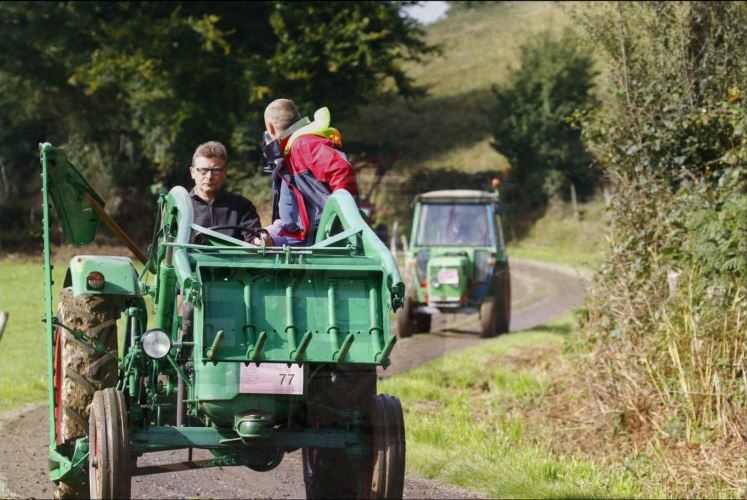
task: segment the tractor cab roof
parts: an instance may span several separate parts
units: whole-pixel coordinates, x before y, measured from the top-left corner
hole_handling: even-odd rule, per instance
[[[416,197],[416,202],[426,201],[443,201],[466,202],[492,202],[497,201],[497,195],[491,192],[476,190],[439,190],[418,194]]]

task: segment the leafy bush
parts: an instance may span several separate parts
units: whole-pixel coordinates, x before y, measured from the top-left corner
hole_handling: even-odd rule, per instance
[[[542,204],[549,197],[568,194],[571,182],[581,195],[592,194],[594,186],[594,176],[590,166],[592,158],[581,139],[580,130],[569,123],[575,113],[588,110],[596,103],[591,93],[595,76],[591,51],[581,45],[571,31],[566,30],[560,37],[547,32],[531,39],[520,47],[521,66],[511,74],[506,85],[494,88],[495,103],[489,115],[494,140],[491,145],[509,160],[511,167],[511,176],[521,193],[523,203],[527,205]]]
[[[584,7],[578,14],[596,46],[601,48],[609,63],[610,91],[603,106],[585,118],[582,135],[598,158],[612,189],[607,252],[591,291],[586,332],[592,354],[582,368],[594,382],[595,405],[607,416],[617,417],[617,431],[647,436],[648,443],[662,443],[665,447],[696,450],[686,459],[666,459],[667,478],[681,494],[698,496],[714,485],[735,492],[744,490],[744,464],[734,453],[744,425],[745,371],[744,323],[747,312],[745,293],[747,242],[747,150],[744,84],[747,79],[747,5],[737,2],[602,3]],[[719,465],[706,473],[699,467],[707,443],[724,455],[716,459]]]
[[[162,175],[171,184],[189,184],[187,168],[196,145],[211,139],[220,140],[228,146],[232,182],[242,173],[256,174],[263,125],[262,112],[267,103],[277,97],[293,97],[303,113],[312,113],[318,106],[329,105],[338,117],[352,113],[370,95],[385,89],[410,97],[421,91],[401,69],[402,61],[417,60],[429,51],[414,20],[400,15],[401,2],[360,2],[347,4],[264,2],[154,2],[138,4],[123,2],[61,2],[40,6],[31,2],[0,3],[0,218],[8,223],[0,236],[0,246],[24,237],[22,222],[38,223],[34,213],[38,203],[38,163],[37,143],[45,140],[67,148],[72,160],[84,168],[104,196],[130,229],[147,229],[152,204],[147,187]]]

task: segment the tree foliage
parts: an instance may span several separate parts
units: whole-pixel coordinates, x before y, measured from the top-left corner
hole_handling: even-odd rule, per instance
[[[104,193],[115,213],[149,217],[151,203],[146,188],[159,177],[172,184],[187,182],[187,167],[197,144],[214,138],[228,145],[233,182],[254,174],[263,122],[261,113],[270,99],[292,97],[305,114],[327,104],[336,116],[352,114],[371,95],[385,89],[410,97],[422,92],[401,70],[402,61],[419,59],[430,51],[413,19],[400,15],[400,2],[321,3],[317,2],[55,2],[11,2],[0,4],[0,171],[4,185],[0,192],[0,215],[3,220],[34,219],[30,198],[39,185],[29,173],[39,171],[35,143],[45,141],[67,146],[69,154]]]
[[[509,160],[511,167],[511,177],[515,183],[525,205],[541,204],[550,196],[568,193],[569,183],[573,183],[580,193],[589,194],[593,191],[594,179],[590,166],[592,158],[581,138],[580,130],[570,124],[574,114],[589,110],[596,103],[591,92],[596,74],[591,52],[579,43],[571,31],[566,30],[560,37],[547,32],[531,39],[520,47],[520,67],[511,73],[506,84],[493,89],[495,103],[489,114],[493,137],[492,146]]]

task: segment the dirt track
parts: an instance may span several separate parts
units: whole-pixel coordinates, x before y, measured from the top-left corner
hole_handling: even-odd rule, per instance
[[[270,472],[258,473],[243,467],[219,467],[211,469],[174,472],[133,478],[133,498],[304,498],[300,451],[286,456],[280,466]],[[53,487],[47,476],[48,421],[46,405],[35,405],[4,417],[0,423],[0,497],[47,498],[52,497]],[[581,303],[584,292],[583,282],[577,273],[540,263],[511,259],[513,303],[512,331],[520,331],[546,322]],[[478,323],[476,315],[434,317],[433,334],[416,336],[399,341],[393,353],[392,366],[379,372],[382,377],[404,372],[442,355],[483,341],[477,335]],[[407,474],[404,498],[480,498],[478,494]],[[147,454],[139,459],[138,466],[170,463],[186,460],[186,450]],[[208,452],[196,450],[193,459],[213,458]]]

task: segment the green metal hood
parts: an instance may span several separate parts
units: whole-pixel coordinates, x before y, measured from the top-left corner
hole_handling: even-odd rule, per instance
[[[97,202],[103,206],[104,202],[83,176],[67,158],[65,153],[62,149],[54,147],[47,142],[39,145],[43,172],[48,180],[48,189],[66,241],[76,245],[85,245],[94,240],[101,221],[85,197],[86,193],[90,194]]]

